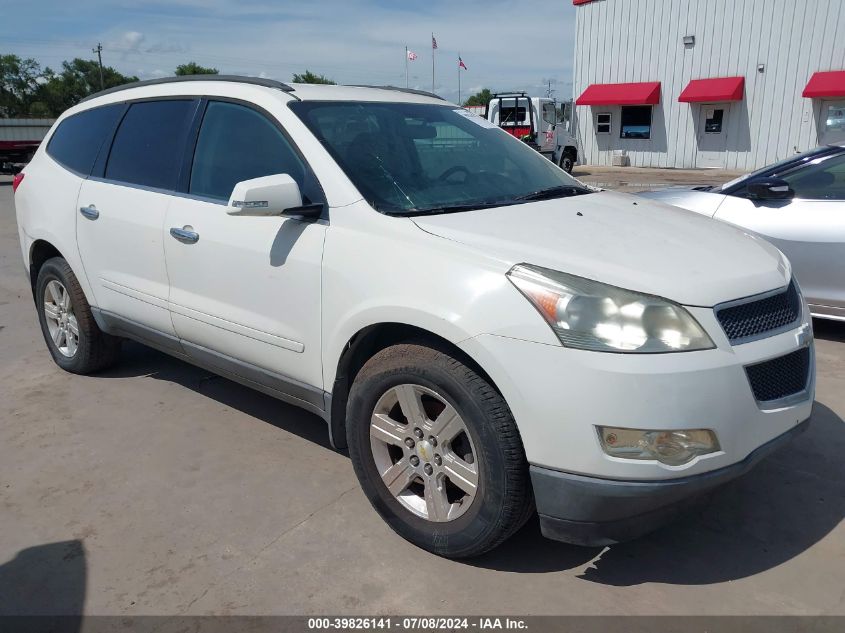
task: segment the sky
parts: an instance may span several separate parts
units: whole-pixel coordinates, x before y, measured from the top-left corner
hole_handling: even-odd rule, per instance
[[[293,73],[309,69],[344,84],[405,85],[405,45],[419,56],[409,64],[409,85],[431,91],[432,31],[440,47],[435,52],[435,92],[455,102],[458,97],[458,54],[469,68],[461,76],[463,98],[487,86],[495,91],[525,90],[535,95],[546,94],[549,81],[557,99],[571,98],[576,11],[569,0],[423,0],[31,0],[0,0],[0,54],[13,53],[56,69],[64,59],[96,57],[91,48],[102,42],[104,64],[143,79],[172,75],[176,65],[190,61],[218,68],[222,73],[261,76],[289,82]]]

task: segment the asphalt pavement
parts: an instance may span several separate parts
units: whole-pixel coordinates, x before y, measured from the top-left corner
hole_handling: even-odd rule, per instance
[[[504,546],[480,559],[458,562],[437,558],[403,541],[373,512],[358,486],[348,457],[329,448],[325,425],[319,418],[139,345],[126,344],[121,365],[99,376],[83,377],[66,374],[52,363],[41,337],[19,248],[9,177],[0,177],[0,613],[168,614],[845,614],[845,424],[845,324],[817,323],[818,389],[813,423],[806,434],[674,524],[637,541],[608,548],[582,548],[543,540],[535,520]]]

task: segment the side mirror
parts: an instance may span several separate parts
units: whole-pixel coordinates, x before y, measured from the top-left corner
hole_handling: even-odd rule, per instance
[[[748,183],[746,187],[748,199],[757,200],[790,200],[796,195],[787,182],[778,178],[759,178]]]
[[[298,185],[289,174],[277,174],[239,182],[235,186],[227,207],[227,214],[237,216],[265,217],[270,216],[300,216],[313,219],[318,218],[322,212],[322,205],[303,205],[302,196]]]

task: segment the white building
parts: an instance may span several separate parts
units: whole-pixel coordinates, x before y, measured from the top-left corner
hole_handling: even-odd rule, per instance
[[[573,0],[577,11],[574,87],[576,123],[585,163],[611,166],[615,158],[634,166],[689,168],[711,167],[750,170],[824,143],[845,141],[845,0]]]

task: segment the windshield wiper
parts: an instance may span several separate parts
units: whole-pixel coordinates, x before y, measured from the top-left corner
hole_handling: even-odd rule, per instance
[[[477,210],[482,209],[504,206],[508,205],[509,201],[499,201],[495,202],[459,204],[408,210],[402,215],[428,215]]]
[[[581,187],[570,185],[552,187],[536,191],[514,198],[514,200],[523,201],[534,201],[573,196],[582,195],[593,193],[591,190]]]

